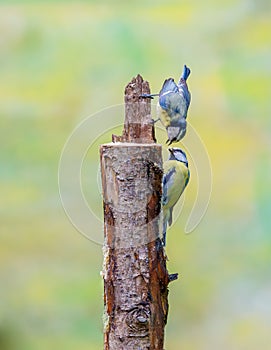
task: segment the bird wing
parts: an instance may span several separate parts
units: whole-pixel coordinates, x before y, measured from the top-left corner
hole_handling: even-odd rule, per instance
[[[179,85],[179,92],[183,97],[186,103],[186,111],[189,107],[191,99],[191,95],[188,89],[187,85],[185,81],[181,81],[181,83]]]
[[[180,118],[184,116],[185,118],[187,112],[186,103],[183,97],[183,96],[178,93],[172,92],[170,92],[160,96],[159,100],[160,112],[160,119],[163,124],[166,128],[170,126],[180,126]]]
[[[173,78],[168,78],[170,79],[166,79],[163,84],[162,88],[159,93],[159,95],[163,95],[165,93],[169,92],[173,92],[178,93],[179,91],[178,87]]]
[[[170,91],[160,95],[159,99],[159,103],[162,109],[166,110],[169,115],[180,114],[181,106],[182,106],[183,96],[178,93],[180,92],[174,92]]]
[[[180,101],[179,89],[173,78],[166,79],[159,94],[159,103],[160,107],[168,113],[169,117],[171,117],[174,112],[177,113],[176,108],[178,108]]]
[[[190,102],[190,94],[188,90],[185,82],[186,88],[180,84],[178,87],[172,78],[165,81],[161,90],[159,94],[159,105],[166,115],[165,117],[162,113],[161,117],[163,124],[167,127],[168,125],[172,125],[178,126],[180,116],[186,118],[187,112],[188,107]]]
[[[183,90],[183,95],[186,101],[187,105],[187,110],[189,107],[191,99],[191,95],[188,89],[186,88],[184,89]]]
[[[190,174],[188,168],[181,162],[173,160],[169,160],[164,163],[163,189],[162,202],[163,207],[167,209],[175,206],[175,205],[179,199],[188,183]]]
[[[163,187],[162,202],[163,205],[166,205],[168,201],[168,190],[170,186],[173,186],[174,176],[174,175],[176,171],[175,167],[170,167],[166,173],[164,173],[164,174],[162,182]]]

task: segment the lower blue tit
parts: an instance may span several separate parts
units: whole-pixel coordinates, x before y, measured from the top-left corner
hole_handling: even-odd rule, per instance
[[[187,114],[190,103],[191,97],[186,81],[190,73],[190,69],[185,65],[183,69],[183,72],[179,80],[178,84],[176,84],[173,78],[170,78],[165,81],[159,94],[159,101],[157,107],[158,120],[160,120],[167,130],[168,138],[167,142],[170,146],[173,142],[178,142],[185,136],[187,123],[186,122]]]
[[[162,241],[164,246],[166,245],[166,234],[167,226],[170,226],[172,223],[172,215],[173,209],[175,205],[178,201],[186,187],[189,181],[190,173],[188,167],[188,161],[185,152],[178,148],[170,148],[169,150],[170,154],[169,158],[164,164],[164,173],[162,182],[163,190],[162,198],[163,216],[163,237]]]

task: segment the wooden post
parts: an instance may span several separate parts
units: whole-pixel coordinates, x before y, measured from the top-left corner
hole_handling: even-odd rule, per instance
[[[125,122],[122,136],[112,135],[112,143],[101,145],[100,151],[104,209],[104,261],[102,274],[104,281],[104,350],[163,350],[164,336],[164,328],[167,320],[168,306],[168,284],[170,280],[166,267],[166,258],[161,244],[162,222],[161,204],[162,184],[162,146],[155,143],[154,128],[151,118],[151,111],[150,100],[139,97],[143,93],[150,93],[149,84],[139,75],[127,85],[125,92]]]

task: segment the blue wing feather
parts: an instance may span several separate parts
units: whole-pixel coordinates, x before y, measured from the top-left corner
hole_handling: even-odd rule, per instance
[[[160,96],[159,99],[159,103],[162,109],[163,109],[169,112],[169,114],[178,110],[179,108],[180,101],[181,99],[179,93],[171,92],[169,92],[165,94]]]
[[[177,84],[175,83],[173,78],[168,78],[170,79],[166,79],[163,85],[161,90],[160,91],[159,95],[163,95],[165,93],[169,92],[173,92],[178,93],[179,90]]]
[[[181,90],[182,90],[183,95],[187,105],[187,109],[189,107],[191,98],[190,92],[189,92],[186,84],[184,85],[182,85],[180,89]]]
[[[168,200],[167,195],[170,184],[173,180],[173,176],[176,171],[175,167],[173,167],[165,174],[164,174],[162,182],[163,188],[162,200],[162,204],[164,205],[166,204]]]

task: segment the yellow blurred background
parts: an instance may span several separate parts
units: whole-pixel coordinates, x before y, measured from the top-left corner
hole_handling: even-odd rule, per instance
[[[193,100],[188,115],[189,121],[199,134],[209,153],[213,174],[213,189],[208,210],[203,220],[193,233],[184,235],[185,218],[190,209],[194,173],[186,193],[184,212],[169,231],[167,249],[169,272],[179,272],[180,278],[170,286],[170,309],[165,346],[167,350],[183,349],[188,350],[243,350],[267,349],[271,343],[271,200],[270,123],[271,69],[271,4],[269,0],[175,1],[91,1],[10,1],[0,3],[0,125],[1,141],[0,158],[1,199],[0,245],[1,277],[0,300],[0,350],[102,349],[103,288],[100,273],[102,262],[102,248],[79,234],[66,217],[59,198],[57,176],[59,159],[64,143],[76,125],[86,117],[106,107],[122,103],[124,86],[139,72],[151,83],[152,92],[158,92],[165,78],[172,76],[177,80],[185,62],[193,72],[188,80]],[[93,192],[97,193],[98,143],[96,148],[91,148],[88,159]],[[102,204],[99,196],[93,196],[92,204],[99,214]],[[102,223],[95,229],[102,238]],[[116,123],[123,121],[123,115],[117,115]]]

